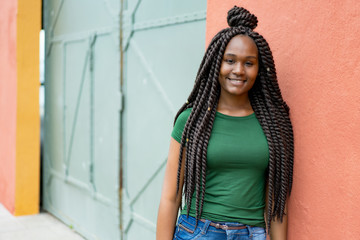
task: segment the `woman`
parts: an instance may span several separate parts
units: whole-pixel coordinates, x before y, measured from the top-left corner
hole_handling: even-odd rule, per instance
[[[194,87],[187,101],[180,109],[175,119],[158,216],[157,227],[157,240],[185,239],[266,239],[266,228],[272,240],[286,239],[287,229],[287,198],[291,191],[293,162],[293,133],[289,115],[289,109],[282,97],[277,81],[275,67],[271,51],[265,39],[253,30],[257,25],[257,18],[246,10],[235,6],[228,13],[228,23],[230,27],[222,30],[213,38],[206,52],[199,69]],[[182,205],[182,192],[185,196],[185,205],[175,227],[178,210]]]

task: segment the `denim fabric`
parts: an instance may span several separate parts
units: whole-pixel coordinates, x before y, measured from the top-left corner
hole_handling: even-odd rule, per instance
[[[225,230],[211,226],[210,225],[211,221],[207,220],[205,222],[199,221],[197,226],[195,230],[196,218],[189,216],[187,219],[186,215],[180,215],[175,231],[173,239],[182,240],[192,240],[196,239],[201,240],[248,240],[266,240],[266,233],[264,228],[260,227],[255,227],[233,222],[215,222],[223,225],[232,226],[246,226],[246,229],[232,230]]]

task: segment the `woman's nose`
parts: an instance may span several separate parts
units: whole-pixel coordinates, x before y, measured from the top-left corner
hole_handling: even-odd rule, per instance
[[[244,68],[241,63],[236,63],[235,65],[234,63],[233,73],[239,75],[244,74]]]

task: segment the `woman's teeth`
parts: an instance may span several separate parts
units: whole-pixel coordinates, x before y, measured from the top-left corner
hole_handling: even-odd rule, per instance
[[[239,82],[246,82],[246,80],[241,80],[231,79],[229,78],[230,81]]]

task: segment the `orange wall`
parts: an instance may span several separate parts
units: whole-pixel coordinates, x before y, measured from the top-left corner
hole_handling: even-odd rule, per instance
[[[279,81],[283,96],[290,106],[295,136],[295,148],[294,185],[289,204],[289,240],[322,239],[332,240],[343,239],[359,239],[360,233],[360,71],[360,1],[356,0],[341,1],[313,0],[296,1],[252,0],[238,1],[209,0],[207,18],[207,44],[217,31],[226,26],[226,13],[232,7],[240,4],[258,17],[259,23],[255,30],[264,36],[270,44],[275,60]]]
[[[16,0],[10,1],[1,1],[0,14],[0,202],[8,209],[12,212],[14,212],[15,204],[15,160],[16,122],[16,114],[17,84],[16,80],[17,76],[16,67],[16,24],[17,2]]]

